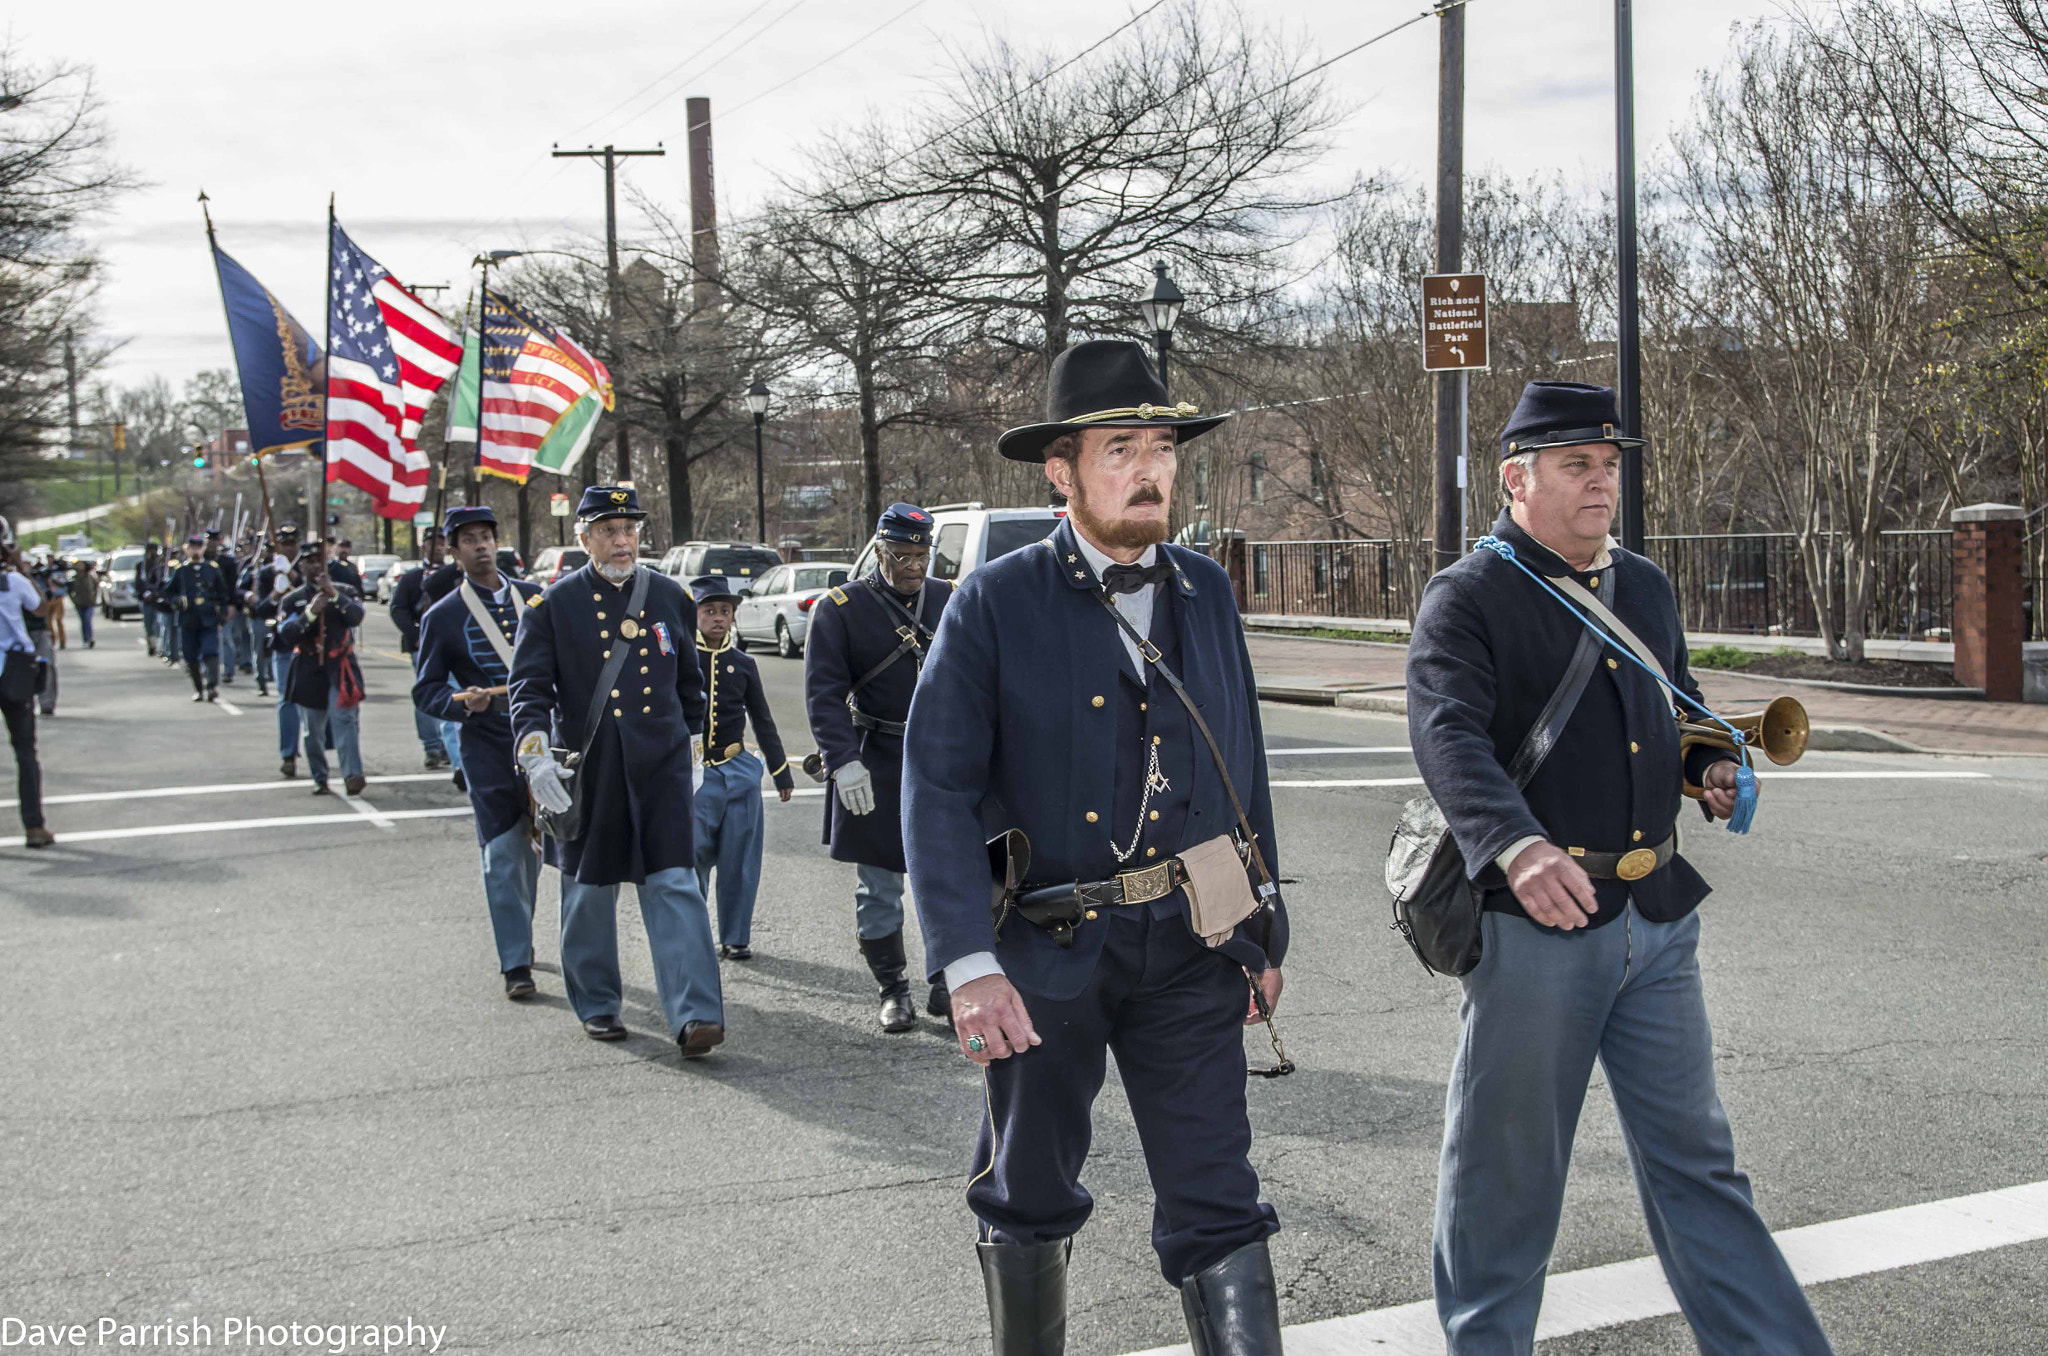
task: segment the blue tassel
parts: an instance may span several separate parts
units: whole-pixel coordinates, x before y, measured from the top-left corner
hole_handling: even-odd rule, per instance
[[[1757,804],[1757,783],[1753,768],[1742,764],[1736,771],[1736,802],[1728,822],[1728,829],[1731,833],[1746,834],[1751,830]]]

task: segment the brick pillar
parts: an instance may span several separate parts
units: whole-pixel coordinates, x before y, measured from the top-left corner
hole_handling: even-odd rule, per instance
[[[1987,503],[1953,510],[1953,622],[1956,681],[1962,686],[1983,688],[1989,701],[2016,702],[2023,700],[2023,510],[2015,506]]]

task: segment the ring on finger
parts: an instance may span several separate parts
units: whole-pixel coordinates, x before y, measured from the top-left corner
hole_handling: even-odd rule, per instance
[[[965,1047],[972,1053],[982,1053],[987,1047],[987,1043],[983,1036],[977,1034],[968,1036]]]

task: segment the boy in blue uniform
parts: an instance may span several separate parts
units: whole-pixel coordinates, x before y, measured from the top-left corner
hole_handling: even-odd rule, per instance
[[[717,911],[720,959],[752,960],[751,929],[763,853],[763,812],[760,785],[765,760],[782,803],[791,800],[794,784],[754,659],[733,645],[732,628],[738,598],[724,576],[704,576],[691,583],[697,607],[697,652],[706,694],[706,726],[701,741],[702,781],[695,790],[695,854],[700,890],[708,896],[713,865],[718,873]],[[748,752],[743,741],[751,717],[761,756]]]
[[[879,1022],[884,1032],[899,1033],[915,1028],[918,1013],[910,995],[902,931],[905,864],[900,808],[904,735],[919,671],[953,586],[926,578],[933,536],[931,516],[913,504],[897,503],[882,512],[877,525],[876,570],[831,592],[813,608],[806,644],[806,699],[812,733],[831,783],[825,806],[825,837],[832,859],[856,863],[856,917],[858,945],[878,984],[881,1000]],[[928,1004],[935,1017],[950,1013],[944,980],[934,979]]]
[[[590,559],[529,603],[519,631],[510,681],[516,756],[536,803],[553,814],[582,810],[581,835],[556,844],[562,876],[562,968],[571,1003],[592,1040],[623,1040],[615,912],[619,884],[635,883],[653,958],[657,991],[670,1032],[688,1059],[705,1056],[725,1038],[719,966],[695,866],[692,799],[694,753],[704,722],[704,694],[692,647],[695,605],[676,581],[637,565],[642,511],[632,488],[599,484],[584,490],[576,535]],[[581,755],[572,769],[556,759],[552,748]]]
[[[503,577],[497,566],[496,516],[485,506],[449,508],[444,527],[464,576],[457,588],[427,610],[417,626],[417,674],[412,696],[416,709],[436,722],[457,722],[481,854],[484,886],[506,996],[516,1001],[534,996],[532,930],[540,861],[530,834],[528,793],[515,773],[508,682],[520,617],[541,593],[539,585]]]
[[[219,676],[219,632],[231,601],[230,586],[215,563],[203,557],[205,539],[196,533],[187,538],[186,559],[169,575],[164,591],[167,604],[177,618],[180,651],[195,690],[193,701],[216,701]]]

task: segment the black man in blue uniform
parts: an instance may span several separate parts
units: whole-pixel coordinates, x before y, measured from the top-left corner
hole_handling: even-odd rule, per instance
[[[347,795],[360,795],[367,785],[360,752],[360,710],[364,694],[363,675],[355,651],[354,632],[363,622],[364,610],[353,588],[326,576],[323,548],[310,542],[301,548],[299,570],[303,583],[279,599],[275,644],[291,654],[280,691],[297,707],[315,795],[328,794],[328,765],[324,751],[331,745],[341,763]]]
[[[230,585],[218,567],[204,556],[204,538],[196,533],[186,540],[186,559],[170,574],[163,593],[178,620],[179,648],[195,691],[193,701],[216,701],[219,676],[219,633],[231,601]]]
[[[694,864],[692,778],[705,707],[700,671],[693,655],[694,604],[678,582],[637,564],[643,513],[630,487],[602,485],[587,488],[578,507],[577,537],[589,561],[531,600],[520,626],[510,681],[516,757],[536,802],[551,814],[582,810],[582,834],[555,844],[562,876],[561,965],[570,1000],[591,1039],[623,1040],[615,913],[619,884],[634,882],[653,958],[657,989],[667,1024],[687,1059],[706,1055],[726,1037],[718,961]],[[555,749],[577,757],[573,769],[556,759]]]
[[[930,515],[914,505],[897,502],[881,513],[877,526],[877,566],[871,573],[832,590],[813,608],[806,643],[806,699],[811,731],[830,781],[825,807],[824,839],[834,860],[856,863],[855,911],[858,945],[880,989],[880,1027],[891,1034],[914,1028],[918,1011],[911,998],[903,936],[905,868],[900,799],[904,734],[919,670],[953,586],[926,578],[934,530]],[[933,981],[928,1004],[935,1017],[951,1011],[943,981]]]
[[[416,709],[436,723],[455,722],[465,747],[466,789],[475,814],[485,894],[506,997],[517,1001],[534,996],[532,933],[540,860],[532,835],[527,790],[515,771],[508,685],[519,620],[542,591],[538,585],[502,576],[497,565],[496,515],[486,506],[457,506],[447,511],[444,528],[464,577],[460,584],[419,619],[416,636],[416,682],[411,693]]]
[[[761,870],[764,826],[761,780],[765,769],[784,804],[792,798],[794,783],[754,658],[734,646],[732,628],[738,598],[725,576],[703,576],[690,584],[697,608],[697,653],[706,693],[706,726],[702,739],[702,780],[695,790],[695,854],[700,888],[709,897],[711,870],[717,868],[717,910],[720,959],[752,960],[751,927]],[[761,754],[757,757],[743,743],[750,717]]]

